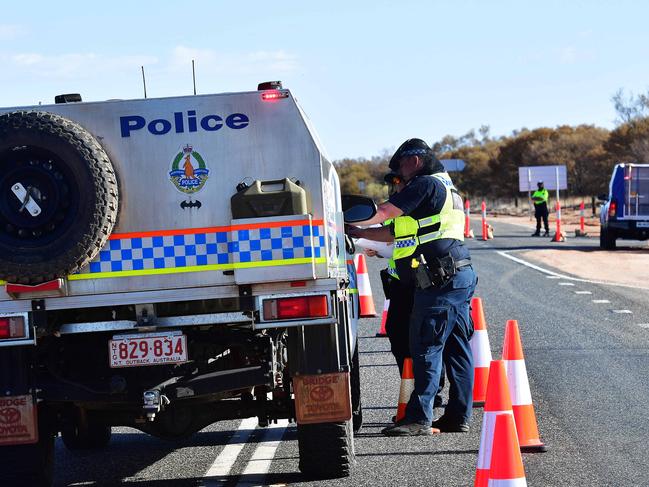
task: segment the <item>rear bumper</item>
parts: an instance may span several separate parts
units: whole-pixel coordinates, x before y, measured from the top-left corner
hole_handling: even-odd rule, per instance
[[[639,240],[645,240],[649,239],[649,220],[630,220],[626,221],[616,220],[615,221],[609,220],[602,228],[614,233],[616,238]],[[647,227],[643,227],[642,225],[647,225]]]

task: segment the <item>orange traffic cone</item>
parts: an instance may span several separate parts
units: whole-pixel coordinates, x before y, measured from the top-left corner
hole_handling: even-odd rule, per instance
[[[363,253],[355,255],[355,262],[357,274],[357,285],[359,294],[360,306],[360,317],[364,318],[371,317],[376,317],[377,315],[372,295],[365,257]]]
[[[503,356],[511,397],[518,438],[522,452],[544,452],[548,449],[540,440],[526,369],[523,353],[518,324],[516,320],[507,320],[503,350]]]
[[[473,297],[471,303],[471,316],[474,323],[474,334],[469,342],[472,352],[474,368],[473,407],[483,406],[486,396],[489,367],[492,357],[481,298]]]
[[[384,304],[379,332],[375,335],[378,337],[383,337],[387,336],[386,327],[387,317],[390,303],[390,299],[385,299]]]
[[[492,453],[491,464],[489,474],[489,485],[501,487],[526,487],[527,485],[514,420],[510,414],[497,414],[495,423],[494,438],[492,449]]]
[[[411,395],[414,390],[414,377],[412,359],[408,357],[404,359],[402,376],[400,386],[400,390],[396,418],[396,422],[404,418],[406,413],[406,407]]]
[[[485,404],[476,472],[474,487],[487,487],[491,462],[496,415],[505,413],[513,416],[511,402],[505,369],[503,361],[494,360],[490,362],[487,393]]]

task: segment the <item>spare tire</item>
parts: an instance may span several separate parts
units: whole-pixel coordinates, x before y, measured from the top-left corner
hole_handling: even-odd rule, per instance
[[[108,156],[97,140],[86,130],[78,124],[58,115],[35,111],[20,111],[0,115],[0,279],[16,283],[35,284],[74,273],[91,261],[105,244],[115,224],[118,210],[118,187],[116,175]]]

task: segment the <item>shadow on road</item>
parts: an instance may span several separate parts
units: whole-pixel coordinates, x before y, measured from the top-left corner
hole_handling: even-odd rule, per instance
[[[220,446],[237,441],[233,429],[223,431],[205,431],[197,433],[187,439],[172,442],[159,439],[139,432],[127,433],[113,433],[109,446],[103,450],[72,452],[66,449],[60,439],[56,441],[56,458],[55,487],[78,485],[93,485],[104,486],[122,485],[155,486],[170,485],[183,487],[187,486],[202,485],[203,477],[192,477],[169,480],[148,480],[137,477],[139,473],[171,454],[183,448],[210,447]],[[263,433],[256,436],[254,432],[244,443],[255,444],[263,439]],[[289,427],[284,436],[285,441],[296,437],[295,428]],[[229,478],[225,484],[219,478],[219,485],[228,485]],[[291,476],[290,481],[296,481]]]
[[[649,251],[649,247],[624,247],[618,246],[617,250],[604,250],[597,247],[580,245],[565,243],[550,243],[546,244],[536,245],[502,246],[474,247],[470,248],[471,253],[475,253],[498,250],[504,251],[539,250],[574,250],[588,253],[595,252],[609,252],[614,255],[637,254]]]
[[[472,247],[470,250],[471,253],[477,253],[496,250],[503,251],[539,250],[575,250],[589,252],[600,250],[591,247],[587,247],[562,243],[563,244],[533,245],[507,246],[493,246],[477,248],[479,247]]]
[[[290,472],[288,473],[269,473],[263,476],[257,474],[241,475],[233,475],[214,477],[196,477],[180,479],[169,479],[145,481],[137,480],[117,482],[100,482],[91,484],[98,486],[126,486],[149,487],[163,487],[172,486],[176,487],[211,486],[215,486],[224,487],[240,485],[284,485],[292,483],[303,482],[308,480],[305,476],[297,472]]]
[[[424,451],[395,451],[375,453],[357,453],[356,456],[361,457],[396,456],[420,456],[427,455],[425,456],[446,455],[455,455],[464,454],[477,455],[479,450],[446,450]]]

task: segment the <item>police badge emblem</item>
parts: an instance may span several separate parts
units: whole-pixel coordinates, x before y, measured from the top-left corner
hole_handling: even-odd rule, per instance
[[[191,145],[187,144],[182,149],[173,159],[169,173],[170,181],[173,183],[177,190],[185,194],[194,194],[201,190],[205,184],[209,175],[209,171],[203,158]]]

